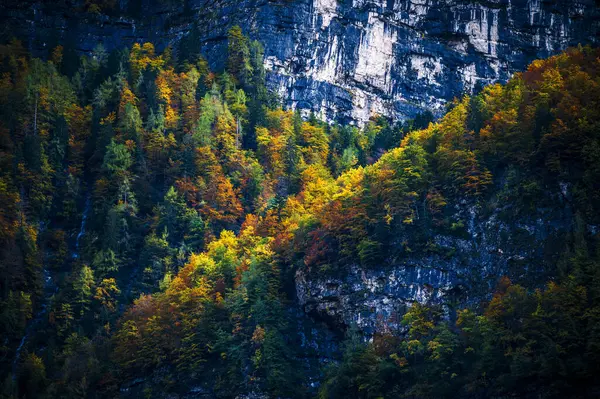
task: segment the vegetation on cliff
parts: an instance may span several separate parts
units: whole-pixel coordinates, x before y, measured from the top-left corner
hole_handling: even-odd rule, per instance
[[[0,364],[4,397],[101,397],[203,394],[230,398],[253,392],[276,397],[413,397],[539,395],[544,397],[595,394],[600,352],[600,274],[597,229],[600,205],[600,51],[581,47],[533,64],[506,84],[487,87],[479,95],[455,100],[444,118],[433,124],[427,115],[396,126],[376,116],[363,128],[329,125],[282,108],[266,88],[262,47],[234,27],[230,33],[227,69],[215,74],[198,54],[168,49],[159,55],[150,42],[108,54],[100,47],[74,65],[65,65],[62,47],[55,48],[47,61],[30,58],[17,40],[0,47],[0,237],[3,243],[0,253]],[[341,358],[325,363],[318,382],[306,357],[315,356],[300,334],[294,309],[293,278],[299,267],[317,276],[341,275],[351,263],[367,268],[391,267],[405,256],[452,250],[431,244],[436,234],[462,234],[465,227],[457,208],[503,209],[503,218],[518,219],[544,207],[553,207],[561,195],[568,204],[570,227],[557,240],[556,251],[542,260],[544,281],[520,264],[509,277],[497,276],[493,295],[455,304],[416,303],[402,316],[403,331],[392,331],[383,324],[368,344],[350,327]]]

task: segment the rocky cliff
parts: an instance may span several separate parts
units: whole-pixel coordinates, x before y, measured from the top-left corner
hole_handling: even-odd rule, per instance
[[[513,72],[521,70],[534,58],[544,58],[570,45],[596,40],[598,29],[598,11],[593,1],[494,0],[490,1],[434,0],[355,0],[351,1],[315,0],[303,7],[294,20],[296,26],[290,40],[294,46],[269,46],[267,61],[273,85],[290,104],[319,111],[323,117],[332,118],[340,114],[352,120],[363,121],[376,113],[402,118],[427,109],[441,112],[444,103],[455,96],[495,81],[505,81]]]
[[[16,36],[25,40],[32,52],[43,53],[54,44],[67,42],[80,51],[90,51],[99,43],[110,49],[140,41],[151,41],[162,47],[179,42],[184,36],[197,35],[197,44],[216,67],[223,63],[226,30],[235,23],[264,44],[269,84],[287,106],[314,111],[325,119],[360,124],[376,113],[399,119],[410,117],[427,109],[440,115],[447,100],[492,82],[504,81],[516,71],[522,70],[531,60],[546,57],[572,45],[598,42],[600,29],[600,11],[594,0],[290,0],[210,0],[162,1],[132,0],[117,2],[116,8],[101,14],[84,13],[79,2],[38,2],[9,0],[0,5],[0,19],[5,20],[2,37]]]
[[[500,276],[509,276],[513,281],[535,286],[542,285],[556,274],[556,264],[561,246],[555,246],[572,228],[573,217],[568,200],[560,194],[547,192],[547,197],[556,202],[556,207],[544,207],[527,216],[513,219],[511,205],[501,206],[490,213],[478,206],[456,205],[451,212],[465,222],[451,234],[439,234],[434,236],[427,251],[418,251],[398,259],[389,259],[378,267],[364,268],[357,264],[349,265],[346,272],[325,276],[307,268],[300,268],[296,274],[296,286],[298,301],[308,314],[324,321],[336,329],[343,329],[355,325],[368,335],[384,331],[402,332],[401,319],[406,310],[414,301],[445,304],[448,317],[452,315],[452,306],[469,304],[476,305],[482,300],[488,298]],[[409,236],[398,236],[396,240],[398,247],[411,240]],[[587,226],[588,231],[595,232],[598,226]]]

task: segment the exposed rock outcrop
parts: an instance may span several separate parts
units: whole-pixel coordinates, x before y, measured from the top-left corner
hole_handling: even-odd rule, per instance
[[[490,214],[477,206],[456,205],[455,214],[464,222],[451,234],[432,234],[429,250],[413,252],[407,251],[404,256],[388,260],[378,267],[353,265],[331,274],[322,274],[317,270],[299,269],[296,274],[297,297],[306,312],[320,318],[336,329],[343,329],[355,325],[368,335],[384,331],[402,331],[401,319],[407,308],[414,302],[462,305],[469,303],[475,305],[488,298],[500,276],[509,276],[514,282],[524,282],[531,286],[542,285],[557,272],[552,265],[556,264],[561,246],[555,244],[571,230],[573,217],[568,204],[557,195],[547,194],[556,200],[556,208],[538,209],[535,213],[519,219],[502,215],[511,208],[498,208]],[[398,236],[397,247],[410,243],[410,237]]]
[[[363,122],[376,113],[402,118],[426,109],[442,112],[444,103],[455,96],[495,81],[505,81],[512,73],[523,69],[533,58],[543,58],[580,42],[595,42],[598,32],[598,11],[593,1],[576,1],[503,0],[485,1],[437,0],[356,0],[350,1],[314,0],[307,16],[300,18],[300,27],[294,31],[294,52],[269,49],[267,60],[272,83],[289,105],[312,108],[328,119],[341,115],[349,120]]]

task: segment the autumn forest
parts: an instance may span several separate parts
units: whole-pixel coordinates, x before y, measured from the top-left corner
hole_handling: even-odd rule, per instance
[[[342,125],[283,107],[281,99],[267,88],[263,46],[235,26],[227,36],[227,60],[223,70],[212,71],[210,62],[185,43],[159,52],[150,41],[108,52],[99,44],[91,54],[80,55],[60,45],[53,48],[46,59],[34,58],[18,39],[0,45],[0,397],[5,398],[487,398],[595,397],[600,394],[600,158],[600,50],[580,46],[532,64],[505,84],[489,85],[473,95],[456,98],[440,119],[427,112],[402,122],[374,115],[365,126]],[[300,304],[296,281],[339,281],[357,267],[365,275],[374,270],[387,270],[415,259],[428,265],[442,260],[460,269],[451,290],[431,289],[365,329],[316,306],[310,310]],[[467,247],[477,222],[496,229],[504,250],[532,255],[514,256],[497,268],[471,259],[500,257],[497,249]],[[526,222],[548,220],[547,235],[527,235]]]

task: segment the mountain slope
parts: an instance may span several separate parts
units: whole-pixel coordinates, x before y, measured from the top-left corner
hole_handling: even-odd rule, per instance
[[[227,49],[217,62],[166,47],[161,53],[149,41],[109,52],[100,47],[75,61],[66,46],[54,46],[45,60],[32,57],[17,39],[0,46],[0,312],[2,395],[10,398],[55,397],[458,397],[593,397],[598,391],[599,260],[598,225],[600,158],[600,51],[580,46],[548,59],[535,61],[505,85],[489,85],[476,96],[455,99],[437,122],[424,115],[403,123],[375,116],[362,127],[329,123],[282,107],[277,97],[268,91],[263,46],[235,26],[226,32]],[[222,62],[224,70],[215,73],[209,66]],[[111,4],[88,2],[89,10]]]
[[[598,51],[585,47],[531,65],[528,71],[513,78],[506,86],[490,86],[477,97],[456,102],[449,114],[425,130],[408,133],[400,147],[390,151],[373,165],[347,171],[335,180],[318,163],[307,167],[300,177],[300,193],[288,199],[282,208],[247,218],[237,239],[225,233],[209,246],[209,252],[191,260],[162,294],[139,300],[126,316],[116,337],[120,363],[135,374],[141,369],[135,362],[148,360],[138,350],[168,347],[151,369],[190,362],[182,356],[198,356],[217,370],[234,366],[251,374],[235,377],[230,384],[250,377],[242,391],[259,387],[272,395],[303,396],[301,391],[283,392],[283,386],[300,383],[284,372],[311,347],[309,343],[290,354],[294,340],[289,319],[270,313],[279,307],[273,304],[263,308],[286,274],[294,273],[298,298],[304,309],[334,329],[357,329],[375,340],[372,347],[348,342],[342,363],[329,369],[321,394],[325,397],[374,397],[470,395],[480,397],[537,392],[546,398],[568,392],[589,395],[595,388],[598,293],[597,222],[598,196],[598,102],[600,98]],[[186,320],[196,314],[185,309],[197,309],[203,327],[216,320],[206,304],[229,312],[229,353],[189,351],[186,332],[170,328],[172,318]],[[195,297],[220,279],[228,280],[232,259],[239,274],[230,291],[225,291],[223,306],[219,294]],[[190,331],[198,347],[214,347],[213,338],[200,337],[197,330]],[[203,378],[179,369],[173,372],[178,381]],[[569,364],[577,364],[578,373],[560,371]],[[255,365],[244,366],[244,358]]]

